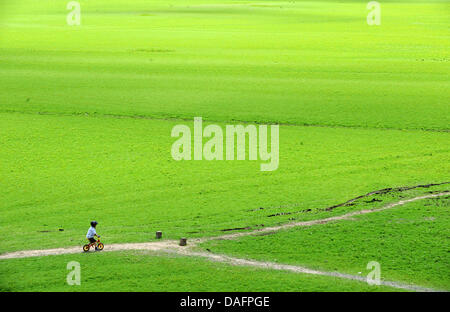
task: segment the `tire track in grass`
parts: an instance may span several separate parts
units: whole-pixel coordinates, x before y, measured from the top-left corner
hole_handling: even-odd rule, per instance
[[[280,270],[298,273],[327,276],[341,278],[363,282],[367,282],[363,276],[340,273],[315,270],[300,266],[245,259],[210,253],[194,251],[193,248],[200,243],[212,240],[225,239],[233,239],[245,236],[262,234],[302,226],[310,226],[324,224],[331,222],[350,219],[354,216],[383,211],[415,201],[449,195],[450,191],[446,191],[436,194],[425,195],[388,204],[383,207],[352,212],[339,216],[303,222],[295,222],[277,226],[260,229],[249,232],[238,233],[214,237],[195,239],[190,242],[190,247],[183,247],[179,246],[177,241],[171,240],[167,240],[158,242],[138,243],[112,244],[107,246],[107,249],[101,252],[133,250],[158,251],[160,252],[173,253],[185,256],[193,256],[206,258],[216,262],[228,263],[232,265],[243,266],[249,266],[264,269]],[[28,250],[5,253],[0,255],[0,260],[5,259],[11,259],[68,254],[76,254],[81,252],[81,246],[76,247],[48,249],[44,250]],[[411,284],[407,284],[391,281],[380,281],[381,285],[405,290],[425,292],[444,291],[435,289],[423,287]]]
[[[245,124],[268,125],[276,124],[282,126],[321,128],[344,129],[368,129],[390,131],[410,131],[446,133],[450,133],[450,129],[446,128],[400,128],[385,126],[383,127],[358,125],[356,124],[351,125],[339,124],[326,124],[302,122],[291,122],[276,120],[270,121],[246,120],[221,118],[210,118],[206,117],[202,120],[206,122],[215,123],[238,123]],[[166,114],[161,115],[155,114],[119,114],[91,112],[69,112],[47,111],[20,110],[6,109],[0,109],[0,114],[11,114],[34,115],[52,116],[95,117],[121,119],[133,119],[154,120],[176,122],[180,122],[193,121],[192,117],[188,116],[170,116]]]

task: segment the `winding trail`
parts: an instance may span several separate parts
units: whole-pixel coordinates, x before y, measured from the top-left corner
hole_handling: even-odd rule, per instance
[[[245,236],[256,235],[273,232],[296,227],[303,227],[324,224],[344,220],[349,220],[354,216],[383,211],[415,201],[443,196],[450,195],[450,191],[445,191],[440,193],[420,196],[413,198],[391,203],[380,208],[369,209],[347,213],[343,215],[322,219],[300,222],[293,222],[278,226],[269,227],[252,231],[225,235],[205,238],[193,239],[189,241],[189,247],[182,247],[178,245],[178,241],[172,240],[167,240],[155,242],[115,244],[108,245],[104,252],[131,250],[136,250],[155,251],[169,253],[173,253],[185,256],[190,256],[203,257],[213,261],[227,263],[233,265],[259,267],[257,268],[289,271],[298,273],[328,276],[366,282],[366,278],[358,275],[342,274],[344,273],[314,270],[299,266],[237,258],[208,252],[201,252],[193,250],[200,243],[212,240],[221,240],[234,239]],[[79,245],[75,247],[50,249],[42,250],[28,250],[6,253],[0,255],[0,260],[32,257],[82,253]],[[426,292],[437,291],[443,291],[430,288],[390,281],[380,281],[381,285],[407,290]]]
[[[181,253],[181,254],[189,256],[204,257],[213,261],[225,263],[238,266],[249,266],[264,269],[268,269],[286,271],[303,274],[309,274],[334,277],[348,279],[367,283],[367,278],[364,276],[347,274],[336,272],[332,272],[315,270],[300,266],[294,265],[282,264],[273,262],[259,261],[232,257],[224,255],[215,254],[203,252],[193,252],[185,248]],[[444,291],[410,284],[406,284],[397,282],[380,280],[380,285],[411,291],[426,292],[442,292]]]
[[[348,220],[354,216],[372,213],[382,211],[406,204],[412,202],[420,200],[449,195],[450,193],[449,191],[445,191],[440,193],[420,196],[414,198],[403,200],[393,203],[387,205],[380,208],[362,210],[358,211],[351,212],[343,215],[321,219],[299,222],[294,222],[285,224],[278,226],[268,227],[248,232],[243,232],[207,238],[198,239],[200,242],[212,240],[233,239],[245,236],[263,234],[269,232],[275,232],[280,230],[287,229],[295,227],[303,227],[315,225],[324,224],[335,221]]]

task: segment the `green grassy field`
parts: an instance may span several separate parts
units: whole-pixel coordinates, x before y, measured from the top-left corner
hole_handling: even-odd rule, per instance
[[[81,0],[81,26],[66,25],[66,1],[18,0],[0,5],[0,252],[83,245],[90,220],[96,219],[105,244],[152,241],[158,229],[169,239],[217,236],[232,228],[254,229],[296,221],[323,218],[437,191],[449,190],[448,184],[389,195],[381,202],[364,202],[327,211],[322,209],[377,189],[449,181],[450,163],[449,133],[450,73],[449,56],[450,37],[449,24],[450,3],[443,1],[382,1],[382,25],[367,26],[365,1],[271,1],[177,0],[169,1]],[[359,220],[284,231],[278,234],[210,244],[212,250],[252,258],[357,274],[376,255],[382,263],[382,278],[450,290],[448,242],[449,213],[448,200],[415,202],[395,210],[359,217]],[[341,279],[229,266],[195,258],[139,253],[113,252],[94,255],[70,255],[20,259],[0,260],[0,291],[85,290],[92,286],[101,290],[222,291],[319,291],[394,290]],[[256,161],[174,161],[171,156],[171,129],[178,124],[191,125],[195,115],[217,125],[248,123],[280,123],[280,166],[275,172],[261,172]],[[72,260],[81,261],[84,272],[81,288],[65,285],[66,262]],[[182,277],[172,277],[182,264],[195,269]],[[204,275],[216,277],[199,287],[198,283]],[[105,274],[94,277],[94,261]],[[157,289],[150,285],[163,280],[170,280]]]
[[[449,92],[448,23],[449,3],[444,1],[383,1],[383,19],[381,27],[371,27],[366,24],[366,2],[318,1],[174,1],[134,1],[130,4],[123,0],[79,1],[82,8],[82,25],[77,28],[67,26],[65,3],[57,1],[30,1],[20,0],[6,6],[1,26],[2,50],[2,73],[0,83],[8,92],[1,95],[2,110],[24,111],[79,112],[96,112],[102,114],[138,115],[161,117],[191,117],[197,115],[214,120],[237,120],[366,127],[447,129],[449,122],[448,112]]]

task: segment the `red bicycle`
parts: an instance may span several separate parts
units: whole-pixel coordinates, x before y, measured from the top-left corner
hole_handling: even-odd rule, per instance
[[[88,252],[89,251],[91,247],[93,247],[97,246],[97,250],[103,250],[104,248],[104,244],[100,242],[100,237],[98,237],[96,242],[91,242],[93,243],[86,244],[83,246],[83,250],[84,252]]]

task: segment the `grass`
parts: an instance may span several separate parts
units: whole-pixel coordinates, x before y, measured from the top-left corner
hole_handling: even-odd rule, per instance
[[[180,121],[170,121],[82,116],[64,116],[21,114],[1,114],[2,148],[0,152],[3,186],[0,190],[2,215],[0,232],[3,238],[0,247],[2,251],[81,245],[90,220],[94,219],[100,222],[98,229],[107,244],[128,241],[149,241],[157,230],[163,230],[165,238],[193,237],[217,235],[230,228],[275,224],[288,221],[289,215],[268,219],[272,211],[258,211],[259,207],[289,207],[275,211],[315,210],[327,207],[372,190],[393,186],[446,181],[447,173],[441,166],[448,162],[448,152],[439,146],[446,146],[447,133],[321,128],[281,127],[280,166],[278,170],[268,173],[259,172],[259,162],[249,161],[176,162],[170,155],[171,138],[169,130]],[[306,214],[305,218],[318,216]]]
[[[219,236],[226,229],[248,227],[253,229],[298,220],[307,220],[383,204],[400,199],[396,193],[381,203],[362,203],[327,212],[322,209],[376,189],[449,181],[449,50],[448,3],[444,1],[383,1],[382,6],[382,26],[366,25],[366,3],[355,1],[290,1],[178,0],[170,1],[81,0],[82,24],[73,28],[66,24],[66,3],[47,0],[20,0],[0,3],[0,252],[81,245],[90,220],[96,219],[105,244],[150,241],[157,230],[162,230],[165,238]],[[280,167],[274,172],[259,172],[260,161],[174,161],[170,154],[172,127],[179,124],[192,125],[194,115],[219,125],[246,123],[280,123]],[[41,286],[45,276],[38,267],[51,267],[63,257],[3,261],[0,288],[4,290],[33,289],[64,289],[64,284]],[[160,267],[168,277],[174,260],[136,255],[129,267],[134,275],[122,275],[122,266],[109,263],[115,261],[123,264],[124,254],[106,254],[94,257],[122,279],[136,278],[141,269],[140,262],[165,262]],[[217,266],[246,276],[250,270],[205,263],[201,271],[194,271],[184,280],[159,290],[195,290],[199,277]],[[305,290],[350,290],[355,288],[324,279],[311,279]],[[299,276],[280,272],[264,272],[260,281],[286,279],[285,290],[297,289]],[[433,271],[427,275],[423,273],[414,281],[446,287],[448,282]],[[447,185],[427,189],[414,189],[400,196],[416,196],[428,191],[443,191]],[[130,286],[127,290],[144,290],[153,277],[149,274],[140,285]],[[238,290],[275,289],[250,282]],[[209,290],[230,289],[213,279]],[[392,257],[401,254],[403,248],[392,247]],[[13,263],[30,264],[29,269],[20,266],[10,270]],[[110,289],[120,290],[120,282],[111,282]],[[190,265],[197,267],[203,260],[195,259]],[[95,280],[87,279],[85,285],[97,285]],[[298,237],[294,230],[286,239]],[[296,213],[309,208],[310,213]],[[23,279],[13,284],[18,275]]]
[[[448,106],[450,90],[448,81],[449,55],[448,3],[440,1],[383,2],[383,19],[380,28],[366,25],[366,3],[334,1],[298,1],[294,2],[272,1],[193,1],[179,0],[171,2],[134,0],[132,6],[123,0],[80,1],[82,9],[82,23],[80,27],[66,26],[66,5],[52,1],[20,0],[6,6],[1,23],[0,56],[2,60],[0,81],[3,91],[0,96],[1,111],[95,112],[103,114],[140,115],[163,118],[201,116],[206,119],[224,121],[234,120],[259,121],[295,124],[411,129],[448,129]]]

